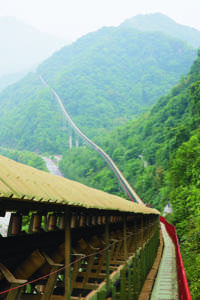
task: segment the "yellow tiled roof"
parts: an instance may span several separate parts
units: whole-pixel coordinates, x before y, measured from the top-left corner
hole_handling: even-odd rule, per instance
[[[148,214],[159,214],[158,211],[139,204],[128,201],[120,197],[106,193],[102,191],[91,188],[77,182],[42,171],[36,169],[16,162],[0,155],[0,198],[9,198],[21,200],[28,202],[43,202],[65,204],[72,206],[78,206],[88,208],[94,208],[108,210],[117,210],[126,212],[130,212]]]

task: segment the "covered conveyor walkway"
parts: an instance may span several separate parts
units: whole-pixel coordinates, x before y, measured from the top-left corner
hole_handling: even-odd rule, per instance
[[[10,300],[19,299],[88,299],[103,299],[120,297],[124,299],[132,297],[138,298],[146,277],[154,261],[159,243],[159,212],[145,206],[128,201],[122,198],[89,188],[81,184],[31,168],[15,162],[4,157],[0,156],[1,177],[0,184],[0,195],[1,217],[8,211],[12,212],[9,228],[8,237],[0,237],[0,294],[1,298]]]

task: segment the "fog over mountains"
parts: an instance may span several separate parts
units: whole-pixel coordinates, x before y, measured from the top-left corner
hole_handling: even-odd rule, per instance
[[[196,56],[196,50],[186,42],[157,31],[151,32],[138,30],[138,29],[121,25],[117,27],[105,27],[82,37],[72,44],[62,48],[40,64],[36,71],[58,94],[61,98],[65,107],[73,120],[82,131],[91,138],[104,134],[145,112],[156,102],[159,97],[170,91],[173,86],[179,82],[181,75],[186,75]],[[0,143],[6,147],[53,153],[61,153],[67,148],[68,134],[64,127],[62,114],[52,94],[48,89],[44,87],[36,74],[32,73],[0,93]]]
[[[4,89],[7,86],[17,81],[30,71],[32,71],[37,68],[37,65],[49,57],[63,46],[70,44],[73,41],[65,41],[55,36],[48,33],[44,33],[23,22],[12,17],[0,17],[0,34],[1,38],[0,57],[0,90]],[[153,13],[155,14],[142,15],[138,15],[123,22],[119,27],[133,28],[142,31],[159,31],[172,37],[179,38],[196,48],[200,46],[200,31],[190,27],[179,24],[167,16],[160,13]]]
[[[142,31],[159,31],[173,37],[181,39],[185,41],[192,46],[196,48],[200,46],[200,31],[191,27],[183,25],[177,23],[172,19],[165,15],[161,13],[152,13],[154,14],[142,15],[138,15],[134,17],[127,20],[121,24],[121,26],[126,27],[138,29]]]
[[[27,71],[34,68],[41,62],[52,54],[57,50],[67,43],[59,38],[49,34],[41,32],[27,24],[12,17],[0,17],[0,35],[1,39],[0,56],[0,76],[7,74],[23,72]]]

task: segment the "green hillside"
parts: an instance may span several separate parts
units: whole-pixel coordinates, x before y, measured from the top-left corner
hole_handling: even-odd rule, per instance
[[[154,197],[159,194],[153,190],[150,192],[149,188],[145,186],[150,178],[155,184],[149,186],[155,186],[157,191],[160,187],[155,185],[160,180],[158,172],[162,173],[167,169],[169,160],[174,158],[176,151],[183,143],[188,141],[198,127],[199,111],[197,104],[194,104],[193,95],[196,91],[194,87],[198,86],[198,80],[200,80],[200,57],[198,56],[191,68],[187,76],[181,77],[180,81],[166,96],[162,96],[149,112],[137,119],[129,122],[126,125],[119,127],[106,137],[98,137],[97,141],[103,148],[113,159],[124,173],[131,184],[136,187],[136,190],[147,203],[151,203],[157,207],[161,204],[160,209],[164,204],[160,202],[160,196]],[[76,168],[76,162],[79,167],[80,174],[83,168],[85,172],[82,180],[94,183],[94,175],[96,176],[97,172],[92,173],[90,169],[89,159],[79,165],[79,160],[82,156],[80,152],[84,152],[83,156],[90,150],[81,148],[72,151],[68,151],[63,168],[66,168],[67,175],[74,179],[74,175]],[[97,162],[93,164],[97,171],[105,167],[105,164],[100,163],[101,157]],[[74,167],[74,171],[69,169],[71,163]],[[119,190],[117,185],[115,190]]]
[[[9,149],[5,149],[0,147],[0,154],[18,162],[25,164],[43,171],[49,172],[46,166],[44,159],[35,153],[34,152],[22,151],[13,150]]]
[[[42,64],[37,71],[59,94],[67,110],[75,122],[85,133],[91,137],[102,135],[116,127],[135,117],[139,114],[149,109],[158,97],[166,93],[173,85],[177,83],[180,75],[187,72],[195,57],[195,50],[178,40],[157,32],[144,32],[133,29],[117,27],[118,28],[105,28],[89,34],[81,38],[71,45],[63,48]],[[60,109],[50,91],[42,85],[38,77],[34,74],[30,74],[24,79],[4,90],[0,95],[0,141],[3,146],[52,153],[61,153],[67,148],[68,136]]]
[[[144,31],[159,31],[176,38],[179,38],[185,41],[189,44],[196,48],[200,46],[200,33],[197,29],[176,23],[175,21],[167,16],[160,13],[151,13],[153,14],[143,15],[138,15],[134,17],[127,20],[121,24],[121,26],[126,27],[133,28]]]
[[[20,73],[9,74],[1,76],[0,77],[0,92],[6,88],[8,86],[13,84],[23,78],[28,72],[24,72]]]
[[[199,269],[200,255],[200,204],[200,96],[200,49],[196,59],[196,51],[186,43],[157,31],[149,32],[122,25],[116,28],[104,28],[83,37],[71,45],[64,48],[40,65],[37,71],[60,96],[67,110],[77,125],[86,134],[94,139],[114,160],[129,182],[144,201],[161,210],[170,201],[174,212],[169,218],[176,227],[180,241],[182,254],[193,299],[199,299],[200,295]],[[66,151],[68,147],[68,137],[70,130],[50,89],[44,86],[36,74],[31,73],[22,80],[4,90],[0,95],[0,138],[1,146],[19,149],[56,154],[65,153],[60,165],[66,177],[115,194],[124,195],[116,178],[106,164],[93,150],[83,147]],[[28,154],[21,158],[25,161],[33,160],[35,164],[42,164],[36,157]],[[18,152],[13,154],[18,159],[22,155]]]
[[[99,138],[99,143],[106,152],[110,155],[143,200],[146,203],[151,203],[155,207],[162,210],[166,204],[170,202],[174,212],[170,219],[176,226],[181,245],[181,250],[192,295],[192,299],[199,299],[200,283],[199,284],[200,272],[198,267],[200,259],[200,236],[199,232],[200,220],[200,158],[200,51],[199,49],[198,56],[186,77],[181,77],[180,82],[166,96],[162,96],[147,114],[135,121],[130,122],[124,126],[118,128],[109,136],[103,140]],[[65,175],[71,178],[112,193],[122,194],[118,181],[114,178],[114,174],[98,155],[89,149],[80,148],[66,153],[60,165]]]
[[[147,109],[156,101],[158,97],[166,93],[176,83],[181,74],[186,74],[194,58],[194,51],[183,42],[166,36],[161,33],[149,33],[131,29],[117,27],[119,28],[104,28],[96,32],[86,35],[69,47],[65,47],[61,51],[54,54],[50,59],[46,61],[38,68],[38,72],[57,90],[69,112],[79,126],[88,132],[88,129],[102,127],[109,129],[124,122]]]
[[[68,136],[63,125],[63,119],[59,108],[51,92],[42,86],[41,82],[35,74],[30,73],[29,75],[19,82],[9,87],[0,94],[0,101],[1,105],[0,116],[0,134],[1,146],[9,148],[33,151],[38,152],[61,153],[65,147],[66,149]]]

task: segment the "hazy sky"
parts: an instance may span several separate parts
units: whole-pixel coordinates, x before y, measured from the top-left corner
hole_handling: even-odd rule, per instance
[[[183,0],[131,0],[0,0],[0,16],[15,16],[16,18],[24,21],[43,31],[53,33],[66,39],[70,37],[76,38],[88,32],[93,31],[103,26],[118,25],[125,20],[138,14],[143,14],[157,12],[164,13],[179,23],[191,26],[200,30],[200,0],[191,0],[187,1]]]

